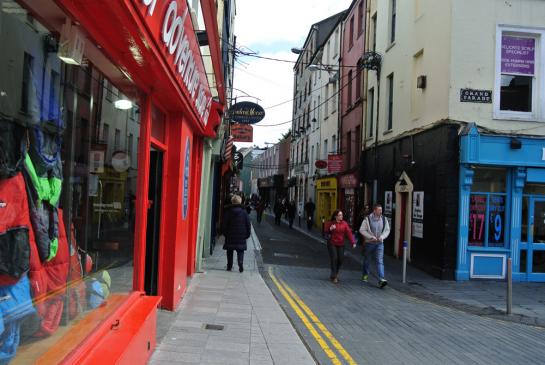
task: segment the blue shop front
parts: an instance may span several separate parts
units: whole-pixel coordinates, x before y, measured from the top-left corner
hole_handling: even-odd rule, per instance
[[[534,281],[545,282],[545,138],[481,134],[474,125],[467,128],[460,138],[459,211],[458,244],[456,280],[481,279],[501,279],[506,277],[508,257],[512,259],[513,281]]]

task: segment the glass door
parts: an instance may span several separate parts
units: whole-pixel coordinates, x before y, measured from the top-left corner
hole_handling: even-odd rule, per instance
[[[528,277],[528,281],[534,281],[545,282],[545,199],[540,199],[534,198],[530,200],[529,219],[530,229],[528,229],[528,245],[526,261]]]

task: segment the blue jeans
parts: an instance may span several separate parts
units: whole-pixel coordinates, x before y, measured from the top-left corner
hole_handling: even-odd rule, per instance
[[[377,275],[379,276],[379,280],[384,278],[384,266],[383,262],[384,252],[384,247],[383,243],[372,243],[366,242],[364,245],[363,271],[363,275],[368,275],[370,272],[369,267],[371,258],[373,257],[375,261],[376,265]]]

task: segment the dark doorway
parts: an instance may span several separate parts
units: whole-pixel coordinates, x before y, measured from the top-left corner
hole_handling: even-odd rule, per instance
[[[146,295],[157,295],[158,268],[159,258],[160,230],[162,186],[163,156],[163,152],[155,149],[151,147],[150,156],[150,162],[149,183],[148,198],[149,202],[147,219],[146,248],[145,286]]]

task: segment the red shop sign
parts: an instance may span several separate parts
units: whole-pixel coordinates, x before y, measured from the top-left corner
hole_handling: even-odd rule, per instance
[[[358,179],[356,175],[357,174],[351,173],[353,174],[344,175],[339,177],[340,187],[343,188],[357,188],[358,186]]]
[[[189,9],[185,0],[160,1],[156,0],[133,0],[145,21],[146,27],[159,46],[168,65],[175,76],[179,85],[192,102],[203,124],[207,125],[212,100],[212,96],[209,86],[197,39],[196,39]]]
[[[253,127],[250,125],[244,124],[240,124],[236,123],[238,124],[233,124],[231,127],[231,134],[234,138],[234,142],[252,142],[253,140]]]
[[[343,161],[343,155],[328,155],[328,173],[338,173],[344,170]]]

